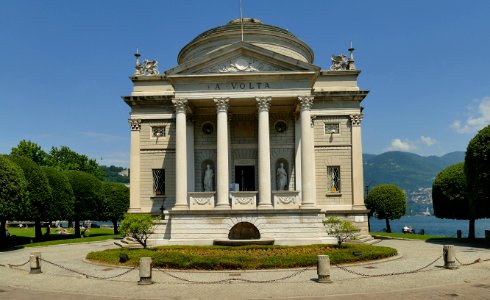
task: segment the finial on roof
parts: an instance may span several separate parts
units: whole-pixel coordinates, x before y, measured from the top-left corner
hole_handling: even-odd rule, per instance
[[[356,68],[354,64],[354,59],[353,52],[355,49],[353,47],[352,40],[350,43],[350,48],[348,50],[350,54],[349,53],[349,58],[348,63],[347,70],[356,70]]]
[[[141,64],[139,59],[141,55],[140,54],[138,49],[137,47],[136,52],[134,55],[136,60],[135,65],[135,70],[133,74],[133,76],[145,75],[144,74],[144,69],[142,65]]]

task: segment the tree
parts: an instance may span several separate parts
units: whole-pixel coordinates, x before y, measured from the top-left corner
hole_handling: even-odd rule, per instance
[[[367,198],[365,202],[367,208],[372,210],[376,215],[378,219],[386,219],[386,228],[387,232],[391,233],[391,229],[389,221],[390,220],[398,219],[404,215],[407,207],[406,198],[404,192],[398,187],[394,185],[386,184],[380,184],[370,190]]]
[[[469,210],[470,215],[473,219],[486,218],[490,218],[490,124],[488,126],[480,130],[467,146],[464,171],[465,172],[468,191],[468,196]],[[469,238],[474,238],[474,220],[473,222],[473,227],[470,226]]]
[[[102,182],[93,175],[85,172],[69,170],[70,171],[64,171],[71,185],[75,198],[74,212],[75,228],[75,236],[80,238],[80,220],[98,219],[100,215],[100,207],[104,200],[104,191],[102,187]]]
[[[474,236],[474,225],[475,220],[470,212],[470,209],[467,194],[467,190],[466,177],[464,173],[464,163],[459,163],[448,167],[441,171],[436,177],[432,186],[432,196],[434,213],[437,218],[444,218],[465,220],[469,220],[469,237],[473,231]]]
[[[52,208],[49,213],[48,220],[70,220],[73,218],[74,212],[75,199],[74,195],[73,190],[67,177],[63,172],[52,167],[43,166],[41,167],[42,171],[46,174],[52,193]]]
[[[20,156],[29,158],[33,161],[40,166],[46,165],[48,159],[48,155],[40,146],[33,142],[24,140],[21,140],[18,145],[11,150],[11,155]]]
[[[6,222],[8,220],[16,219],[22,215],[27,205],[27,184],[22,169],[8,159],[6,156],[0,155],[0,240],[5,238]]]
[[[104,173],[99,167],[95,159],[90,159],[85,155],[79,154],[66,146],[61,146],[60,148],[52,147],[49,153],[48,161],[48,165],[53,166],[62,170],[74,170],[81,171],[92,174],[99,179],[103,179]]]
[[[24,215],[28,220],[34,220],[35,224],[35,237],[38,241],[42,239],[41,221],[46,221],[52,208],[52,204],[51,189],[47,177],[38,165],[29,158],[15,155],[11,155],[10,159],[15,163],[23,170],[25,178],[27,182],[28,200],[28,205]]]
[[[357,237],[357,233],[361,231],[350,222],[346,220],[341,219],[335,216],[333,216],[323,221],[323,222],[326,227],[326,233],[337,238],[338,246],[340,247],[342,243],[350,239],[353,239]]]
[[[104,213],[104,217],[109,219],[113,222],[114,230],[114,234],[118,234],[118,228],[117,223],[119,219],[123,218],[125,214],[129,207],[129,188],[124,185],[124,184],[112,182],[103,182],[104,193],[105,195],[105,200],[103,209]]]
[[[121,224],[121,230],[124,235],[131,237],[137,241],[146,249],[147,245],[147,240],[150,234],[152,234],[154,230],[153,218],[147,214],[126,214]]]

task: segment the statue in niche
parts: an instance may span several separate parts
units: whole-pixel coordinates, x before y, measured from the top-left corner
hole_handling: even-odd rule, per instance
[[[284,168],[284,164],[281,162],[279,167],[276,172],[276,184],[277,190],[285,190],[287,183],[287,173],[285,169]]]
[[[204,191],[209,192],[209,191],[213,191],[213,181],[214,173],[209,164],[207,164],[206,167],[203,183],[204,187]]]

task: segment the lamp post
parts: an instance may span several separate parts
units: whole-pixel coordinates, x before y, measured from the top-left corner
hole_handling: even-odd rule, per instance
[[[160,208],[159,208],[161,212],[161,219],[164,220],[165,220],[165,215],[164,213],[165,209],[163,205],[163,203]]]

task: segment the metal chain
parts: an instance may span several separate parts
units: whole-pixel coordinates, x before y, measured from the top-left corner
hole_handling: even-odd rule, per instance
[[[367,274],[358,272],[348,269],[345,267],[339,265],[335,265],[336,267],[349,273],[365,277],[378,277],[391,276],[407,274],[415,273],[427,268],[433,264],[441,258],[442,258],[442,254],[441,256],[439,256],[434,260],[428,264],[420,268],[414,270],[401,272],[397,272],[381,274]]]
[[[455,256],[456,261],[462,266],[468,266],[478,263],[485,261],[490,261],[490,259],[487,259],[483,260],[480,258],[479,258],[474,261],[470,263],[463,263],[456,257]]]
[[[257,283],[271,283],[280,281],[288,279],[296,276],[310,269],[311,268],[307,267],[305,268],[297,271],[289,275],[280,278],[269,280],[260,281],[256,280],[251,280],[239,278],[230,278],[221,280],[211,281],[196,281],[188,279],[175,275],[172,274],[168,272],[163,269],[156,269],[159,271],[175,279],[177,279],[185,282],[197,284],[216,284],[236,282]]]
[[[21,264],[15,265],[17,264],[7,264],[10,268],[14,268],[14,267],[16,268],[24,266],[30,262],[30,259],[27,260],[27,261]]]
[[[42,258],[40,258],[40,260],[55,266],[62,269],[75,273],[82,275],[88,278],[101,279],[113,279],[125,275],[139,267],[134,267],[123,272],[119,274],[112,276],[105,277],[93,275],[88,274],[80,271],[74,270],[56,263],[52,262]]]

